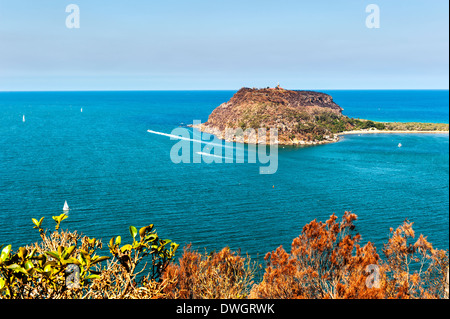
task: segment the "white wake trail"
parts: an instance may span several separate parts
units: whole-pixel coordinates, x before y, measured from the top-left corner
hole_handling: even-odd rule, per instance
[[[226,145],[221,144],[213,143],[209,141],[200,140],[188,138],[176,135],[160,132],[155,131],[151,130],[147,130],[147,132],[154,134],[170,137],[176,139],[184,140],[189,141],[205,144],[213,146],[217,146],[221,147],[234,149],[234,147]]]
[[[208,153],[204,152],[197,152],[195,153],[203,156],[208,156],[222,159],[226,159],[233,160],[233,158],[225,157],[221,156]]]

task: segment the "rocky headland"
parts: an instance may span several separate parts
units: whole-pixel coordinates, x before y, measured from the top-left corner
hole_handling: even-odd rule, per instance
[[[350,118],[342,114],[343,109],[335,103],[330,95],[313,91],[300,91],[288,90],[278,87],[258,89],[254,88],[242,88],[228,101],[217,107],[210,115],[207,122],[193,126],[202,131],[212,134],[228,141],[243,142],[251,142],[247,135],[227,136],[226,131],[239,129],[250,134],[257,135],[258,129],[276,129],[278,133],[278,145],[305,145],[329,143],[338,141],[340,135],[354,133],[374,133],[393,132],[406,133],[412,132],[435,133],[449,132],[449,124],[413,123],[384,123],[367,120]],[[266,142],[269,143],[268,134]]]

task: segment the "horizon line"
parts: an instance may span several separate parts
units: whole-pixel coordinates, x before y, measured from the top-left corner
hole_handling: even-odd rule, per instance
[[[153,92],[162,91],[172,92],[181,91],[237,91],[240,89],[74,89],[52,90],[1,90],[0,88],[0,93],[26,93],[49,92],[148,92],[155,91]],[[320,88],[312,89],[308,88],[300,89],[294,89],[282,88],[288,90],[309,90],[313,91],[324,90],[344,91],[348,90],[357,91],[422,91],[449,91],[449,88],[425,88],[421,89],[413,88],[377,88],[373,89],[363,88],[339,88],[341,89],[333,88]],[[263,89],[268,87],[262,87],[257,89]],[[240,88],[250,88],[245,86],[244,86]]]

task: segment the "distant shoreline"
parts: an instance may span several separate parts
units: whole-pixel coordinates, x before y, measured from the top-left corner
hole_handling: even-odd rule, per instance
[[[371,134],[449,134],[450,131],[446,130],[445,131],[431,130],[380,130],[373,128],[365,130],[360,130],[346,131],[338,133],[333,134],[333,136],[328,139],[320,141],[310,141],[296,140],[287,142],[286,140],[282,142],[278,141],[277,145],[282,146],[307,146],[328,144],[335,143],[340,141],[340,136],[350,135]],[[224,141],[229,142],[234,142],[246,144],[254,144],[244,140],[227,139],[222,136],[217,135],[218,132],[222,132],[218,129],[215,130],[207,127],[203,123],[194,125],[192,124],[186,126],[194,128],[202,132],[213,135]]]
[[[428,134],[449,134],[449,131],[436,131],[426,130],[428,131],[422,130],[379,130],[373,129],[375,130],[363,130],[345,131],[340,133],[336,133],[337,136],[343,135],[364,134],[385,134],[383,133],[392,134],[411,134],[415,133]]]

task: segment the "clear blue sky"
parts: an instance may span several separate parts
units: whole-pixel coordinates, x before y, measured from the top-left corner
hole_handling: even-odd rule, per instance
[[[293,89],[448,89],[449,47],[449,5],[447,0],[341,0],[318,0],[314,1],[286,0],[108,0],[0,0],[0,90],[117,90],[238,89],[243,86],[256,87],[274,86],[279,82],[283,87]],[[66,28],[66,6],[73,3],[80,7],[80,29]],[[366,28],[366,6],[373,3],[380,7],[380,29]]]

